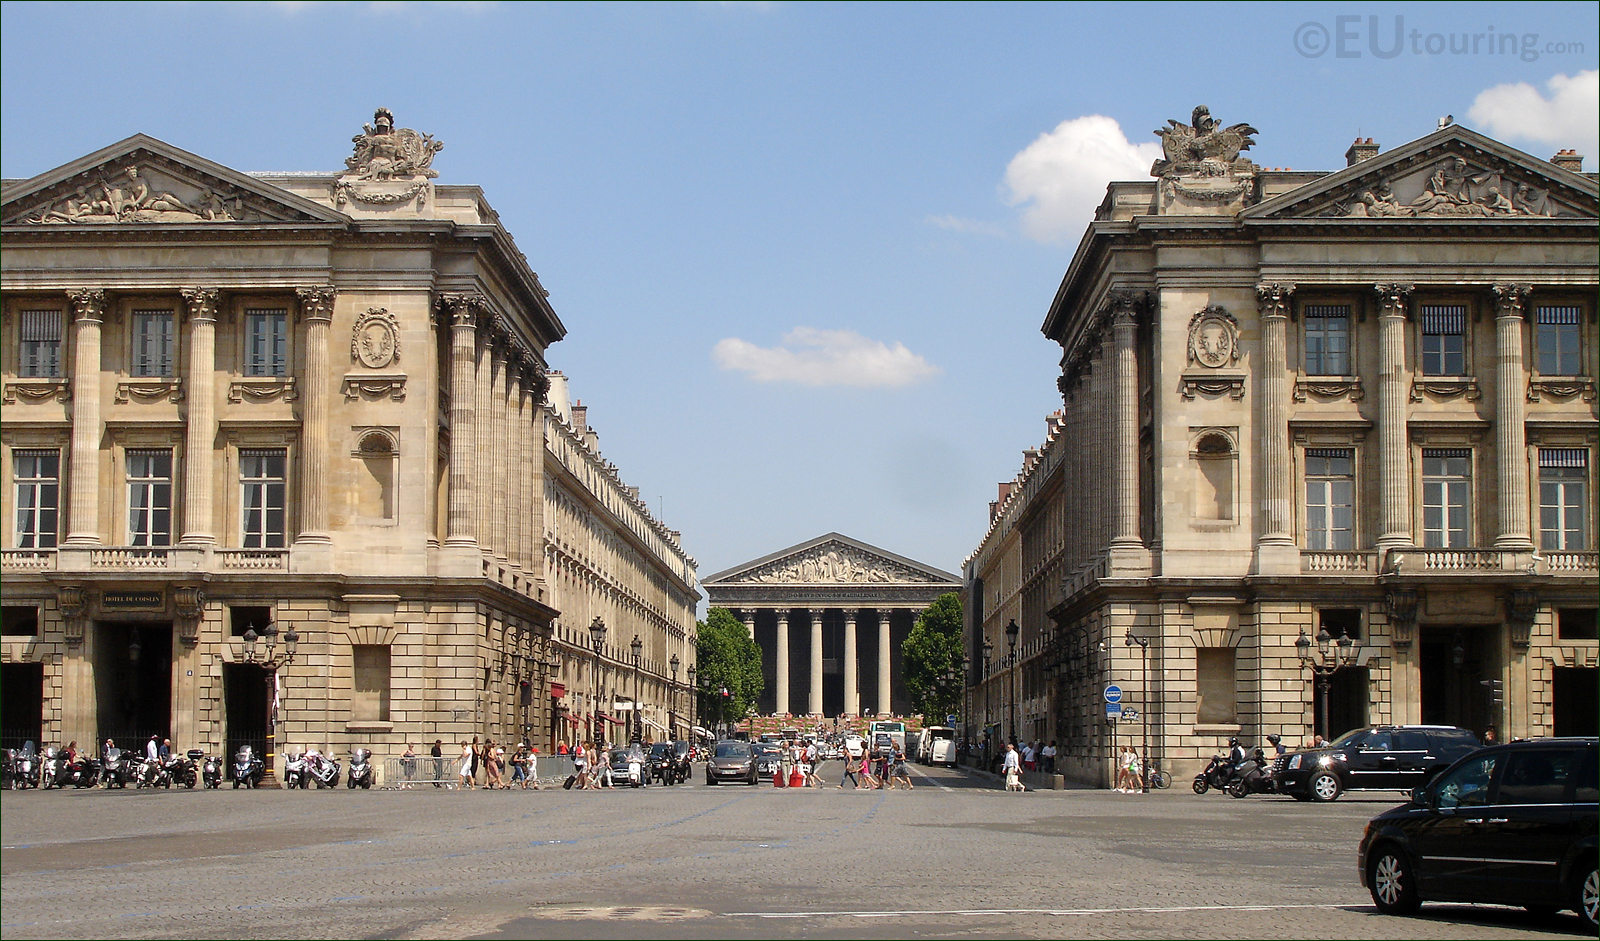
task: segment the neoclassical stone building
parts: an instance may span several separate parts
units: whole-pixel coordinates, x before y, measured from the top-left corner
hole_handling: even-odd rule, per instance
[[[1189,772],[1235,734],[1255,743],[1271,731],[1293,740],[1373,722],[1444,722],[1519,736],[1596,730],[1596,179],[1570,150],[1544,161],[1452,124],[1388,152],[1358,139],[1338,172],[1268,171],[1239,156],[1257,132],[1246,125],[1220,127],[1202,107],[1188,125],[1172,121],[1151,181],[1113,183],[1070,264],[1042,330],[1062,347],[1063,412],[1045,445],[996,507],[995,524],[965,568],[973,652],[1016,618],[1020,628],[1018,677],[973,678],[975,697],[1018,689],[1025,733],[1063,740],[1069,775],[1108,782],[1111,739],[1102,692],[1113,681],[1147,718],[1151,752],[1175,773]],[[1351,639],[1349,663],[1330,678],[1324,730],[1313,675],[1298,655],[1300,635]],[[1139,737],[1147,726],[1123,723],[1117,733]]]
[[[550,402],[545,350],[566,333],[541,284],[477,186],[434,184],[437,140],[401,127],[381,108],[339,173],[241,173],[141,134],[30,179],[3,183],[3,316],[0,482],[10,508],[0,526],[4,603],[4,736],[130,744],[151,734],[215,751],[264,741],[273,713],[279,744],[398,754],[404,745],[528,734],[547,745],[561,726],[562,676],[571,676],[563,605],[606,620],[612,644],[642,636],[642,670],[659,670],[693,622],[694,564],[646,512]],[[252,663],[244,637],[274,626],[280,662],[292,629],[298,642],[293,661],[263,670],[264,642]],[[560,545],[584,547],[592,603],[565,578]],[[583,534],[551,507],[583,504]]]
[[[829,717],[862,715],[864,709],[879,715],[909,713],[910,703],[906,688],[894,678],[900,675],[901,645],[919,613],[941,594],[961,589],[959,577],[838,533],[829,533],[711,575],[704,582],[710,605],[728,608],[741,618],[762,650],[765,687],[758,709],[761,713]]]

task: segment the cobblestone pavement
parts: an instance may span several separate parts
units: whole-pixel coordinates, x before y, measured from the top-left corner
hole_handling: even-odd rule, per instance
[[[1260,796],[1241,800],[1176,790],[1133,796],[1085,790],[1008,794],[962,772],[918,768],[914,792],[684,786],[603,792],[529,791],[133,791],[4,792],[0,799],[0,938],[46,937],[703,938],[867,937],[1324,938],[1568,938],[1584,935],[1575,915],[1539,919],[1506,907],[1433,905],[1413,919],[1377,915],[1355,874],[1355,850],[1364,822],[1398,800],[1394,795],[1355,796],[1322,806]]]

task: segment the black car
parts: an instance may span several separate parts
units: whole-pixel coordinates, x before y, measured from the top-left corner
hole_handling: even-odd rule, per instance
[[[1523,906],[1536,914],[1574,908],[1593,934],[1600,897],[1596,871],[1597,738],[1536,739],[1489,747],[1471,753],[1413,793],[1410,801],[1371,820],[1366,827],[1358,852],[1359,874],[1380,912],[1408,915],[1424,901],[1477,902]]]
[[[1450,726],[1384,725],[1358,729],[1347,733],[1324,747],[1290,753],[1276,759],[1272,768],[1277,790],[1301,800],[1331,801],[1347,790],[1410,790],[1425,783],[1456,760],[1479,747],[1479,741],[1472,731]]]

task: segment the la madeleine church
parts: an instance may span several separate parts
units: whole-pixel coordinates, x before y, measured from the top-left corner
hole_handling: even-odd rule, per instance
[[[3,228],[3,448],[4,734],[8,746],[27,738],[136,746],[151,734],[217,753],[243,744],[345,750],[369,746],[382,758],[442,738],[450,747],[474,735],[549,745],[634,720],[665,728],[687,707],[669,664],[692,666],[696,564],[599,453],[597,437],[544,356],[566,332],[534,272],[476,185],[436,185],[432,161],[443,145],[377,111],[339,173],[242,173],[140,134],[30,179],[3,183]],[[590,627],[605,625],[597,658]]]

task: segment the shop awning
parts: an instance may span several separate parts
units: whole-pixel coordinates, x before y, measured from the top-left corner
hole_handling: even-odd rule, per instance
[[[550,696],[557,699],[565,697],[567,690],[563,683],[552,682],[550,685]]]
[[[642,721],[647,725],[658,730],[671,733],[666,727],[648,717],[641,716]]]
[[[622,725],[627,724],[622,720],[617,719],[603,712],[598,714],[598,717],[614,725]]]
[[[582,725],[582,721],[577,715],[567,714],[564,717],[569,723],[575,726]]]

